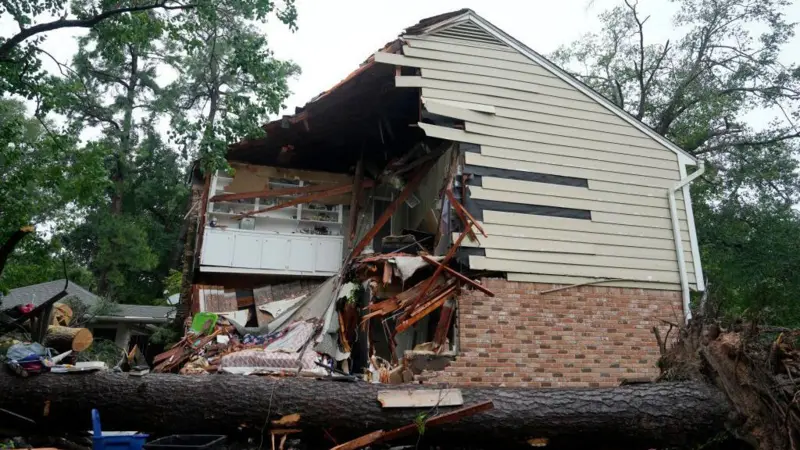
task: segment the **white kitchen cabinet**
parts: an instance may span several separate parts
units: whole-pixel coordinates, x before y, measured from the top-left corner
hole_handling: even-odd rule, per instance
[[[212,272],[327,276],[337,272],[341,266],[343,250],[343,238],[335,236],[307,235],[291,233],[267,233],[250,230],[207,228],[204,233],[200,271]]]
[[[337,272],[341,266],[342,258],[342,249],[343,241],[341,240],[319,239],[316,243],[316,249],[315,270],[319,272]]]
[[[261,267],[262,247],[262,236],[255,234],[246,234],[240,233],[235,235],[233,250],[233,258],[232,267],[252,268],[256,269]]]
[[[289,239],[289,261],[288,268],[290,271],[313,272],[315,265],[315,250],[314,241],[308,238],[293,238],[295,237]]]
[[[210,266],[231,266],[233,261],[233,245],[234,235],[222,230],[207,229],[204,236],[202,254],[202,264]]]
[[[280,236],[278,237],[267,237],[263,238],[262,246],[260,250],[261,254],[261,260],[260,267],[263,269],[278,270],[285,270],[288,268],[289,256],[289,241],[284,237]]]

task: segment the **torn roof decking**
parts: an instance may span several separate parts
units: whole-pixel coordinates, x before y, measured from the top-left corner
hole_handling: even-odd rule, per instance
[[[414,143],[424,139],[424,132],[408,126],[419,121],[419,94],[414,91],[395,88],[395,68],[390,65],[375,63],[371,57],[335,86],[319,95],[294,114],[268,123],[264,127],[267,137],[241,142],[232,146],[228,153],[228,160],[260,164],[330,171],[346,171],[354,165],[363,150],[368,158],[368,152],[392,154],[402,154]],[[386,45],[382,51],[399,51],[400,41],[395,41]]]

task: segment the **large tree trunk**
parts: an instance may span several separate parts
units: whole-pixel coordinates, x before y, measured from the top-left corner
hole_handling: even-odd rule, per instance
[[[137,429],[153,433],[230,433],[243,430],[257,433],[269,428],[269,421],[294,413],[302,417],[296,426],[309,435],[322,435],[324,429],[340,441],[381,429],[387,431],[412,423],[420,413],[436,414],[428,409],[382,409],[377,400],[377,391],[390,387],[359,382],[351,383],[292,378],[277,379],[228,375],[186,376],[166,374],[150,374],[140,378],[122,374],[101,373],[75,376],[51,374],[22,379],[0,374],[0,406],[35,420],[38,429],[52,432],[90,429],[90,409],[97,408],[100,412],[104,430]],[[547,389],[462,387],[465,406],[492,399],[495,409],[460,420],[456,423],[425,430],[425,438],[450,442],[491,443],[490,448],[508,448],[534,438],[547,438],[549,449],[591,443],[592,448],[648,448],[700,443],[719,432],[729,411],[727,400],[720,392],[702,383],[681,382],[650,384],[599,389]],[[398,388],[420,388],[413,384]]]

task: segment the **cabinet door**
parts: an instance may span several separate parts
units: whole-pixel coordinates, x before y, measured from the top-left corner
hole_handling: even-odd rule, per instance
[[[315,270],[321,272],[335,272],[339,270],[341,264],[342,252],[342,245],[343,241],[326,239],[320,239],[317,243]]]
[[[289,253],[289,241],[283,237],[264,237],[262,239],[260,267],[264,269],[281,270],[286,270],[288,267]]]
[[[212,266],[222,266],[231,267],[233,256],[233,234],[222,231],[207,230],[204,237],[202,255],[202,264]]]
[[[311,239],[293,238],[289,240],[290,244],[289,259],[289,270],[294,271],[313,272],[315,264],[315,252],[314,243]]]
[[[261,244],[263,239],[257,235],[243,234],[236,234],[234,242],[233,263],[233,267],[248,268],[260,268],[260,262],[262,254]]]

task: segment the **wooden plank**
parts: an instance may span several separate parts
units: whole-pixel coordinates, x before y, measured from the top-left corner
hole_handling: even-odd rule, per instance
[[[411,327],[432,312],[442,306],[453,292],[454,291],[449,291],[444,294],[437,297],[435,301],[427,304],[427,306],[420,310],[415,311],[410,318],[404,320],[397,325],[395,329],[395,334],[403,332]]]
[[[441,349],[445,343],[450,327],[454,313],[455,301],[449,300],[445,302],[442,308],[440,316],[434,335],[433,341],[437,350]]]
[[[463,397],[460,389],[404,389],[400,390],[384,390],[378,391],[377,399],[380,403],[382,408],[430,408],[436,406],[458,406],[463,405]]]
[[[481,225],[467,210],[455,197],[451,189],[447,189],[446,194],[452,205],[458,209],[463,215],[471,221],[475,228],[479,230],[484,237],[488,237],[485,231]]]
[[[434,273],[430,278],[427,283],[418,296],[413,302],[409,308],[407,308],[401,320],[407,319],[413,310],[423,299],[433,284],[433,283],[442,272],[444,266],[446,266],[455,254],[458,248],[466,237],[474,224],[474,222],[470,222],[470,224],[463,230],[442,261],[440,265],[438,265]]]
[[[330,188],[325,191],[299,197],[293,199],[270,207],[257,210],[249,211],[233,217],[235,220],[261,213],[264,213],[304,203],[308,203],[314,201],[324,198],[330,197],[347,193],[353,189],[353,185],[337,185],[337,187]]]
[[[383,436],[384,432],[383,430],[378,430],[368,434],[347,442],[336,446],[330,450],[355,450],[372,444],[376,442]]]
[[[493,298],[495,295],[492,291],[486,288],[475,281],[447,266],[444,266],[444,270],[446,271],[460,280],[481,291]],[[435,266],[437,265],[441,265],[439,262],[430,257],[426,255],[419,255],[426,261]]]
[[[478,404],[461,408],[442,414],[433,417],[425,421],[425,427],[432,427],[455,422],[464,418],[475,414],[493,409],[493,402],[490,400]],[[384,433],[378,442],[387,442],[396,439],[412,435],[418,432],[419,428],[418,423],[413,423]]]
[[[348,246],[352,247],[355,238],[357,227],[357,222],[358,212],[361,202],[363,173],[364,173],[363,153],[356,165],[353,186],[349,215],[349,233]]]
[[[230,201],[257,198],[268,198],[291,195],[306,194],[323,191],[342,185],[317,185],[298,187],[268,190],[252,191],[248,192],[216,195],[209,200],[212,202]]]
[[[354,257],[359,255],[364,249],[368,245],[383,226],[391,217],[397,209],[416,189],[434,164],[435,160],[428,162],[418,169],[411,179],[404,188],[374,224],[371,230],[365,234],[359,242],[353,249],[347,259],[345,265]]]

